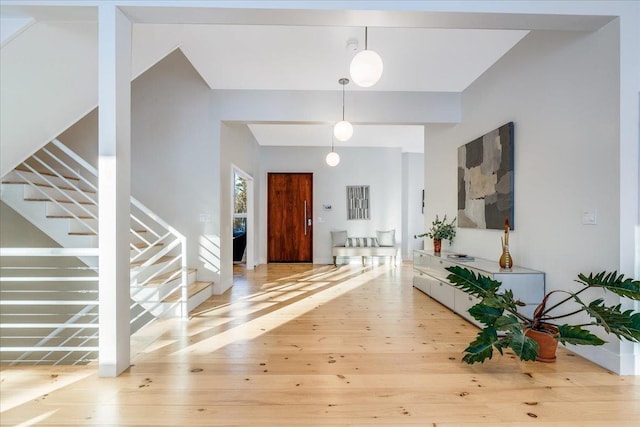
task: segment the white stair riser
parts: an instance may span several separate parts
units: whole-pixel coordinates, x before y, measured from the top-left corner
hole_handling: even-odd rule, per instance
[[[93,230],[98,231],[98,220],[94,219],[66,219],[69,223],[69,233],[87,232]]]
[[[94,215],[97,219],[98,215],[98,209],[97,205],[81,205],[81,207],[73,203],[63,203],[57,204],[53,202],[46,202],[46,211],[47,215],[52,216],[67,216],[71,214],[75,214],[77,216],[89,216]]]
[[[62,190],[46,187],[35,187],[28,185],[24,185],[24,195],[25,199],[40,199],[48,197],[60,201],[69,201],[74,200],[81,204],[95,205],[97,202],[97,194],[93,193],[87,193],[83,194],[74,190]]]
[[[178,289],[181,282],[181,275],[175,279],[163,285],[157,286],[132,287],[131,294],[132,298],[147,310],[151,310],[155,316],[163,315],[164,318],[168,316],[162,312],[167,309],[166,304],[157,304],[159,302]],[[192,271],[187,274],[187,285],[193,283],[196,279],[196,271]],[[201,292],[207,292],[205,289]],[[169,314],[170,318],[173,314]]]
[[[134,300],[139,303],[144,305],[146,300],[147,301],[152,304],[162,300],[175,291],[179,290],[179,282],[174,281],[172,285],[166,284],[161,286],[155,287],[144,287],[136,289],[132,289],[131,295]]]
[[[212,285],[202,290],[189,298],[187,302],[187,312],[190,312],[201,304],[207,299],[213,295],[213,285]],[[182,315],[182,309],[181,304],[176,304],[172,305],[169,303],[164,303],[165,307],[160,318],[179,317]]]
[[[177,260],[172,262],[160,263],[151,265],[142,270],[138,267],[131,268],[132,285],[145,283],[146,279],[153,276],[156,272],[160,275],[176,269],[181,267],[181,261]]]
[[[139,286],[146,283],[147,279],[153,276],[154,273],[159,272],[158,276],[172,271],[173,271],[181,267],[181,262],[182,261],[178,260],[171,263],[162,263],[153,265],[148,267],[142,271],[139,270],[139,268],[131,268],[131,283],[132,287]],[[169,283],[177,282],[181,282],[181,275],[177,275],[175,279],[171,280]],[[157,287],[157,285],[144,285],[142,286]],[[161,269],[166,266],[164,270]]]
[[[59,186],[73,188],[74,186],[86,191],[95,191],[89,184],[77,178],[72,178],[66,177],[62,178],[50,175],[38,175],[32,172],[18,171],[11,171],[2,181],[19,182],[30,182],[38,184]]]
[[[149,248],[139,248],[136,250],[132,249],[129,251],[131,260],[133,262],[141,260],[148,259],[152,257],[164,248],[164,245],[156,245]],[[174,255],[179,255],[175,250],[169,254]],[[145,252],[139,252],[140,250]]]
[[[139,254],[140,252],[138,251],[144,251],[144,254],[142,254],[140,259],[146,259],[150,258],[158,252],[164,248],[164,246],[162,245],[157,245],[149,248],[138,248],[138,250],[131,249],[130,252],[130,257],[134,262],[133,258]]]

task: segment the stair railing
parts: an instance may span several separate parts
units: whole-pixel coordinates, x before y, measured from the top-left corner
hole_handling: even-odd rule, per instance
[[[132,236],[130,246],[135,255],[130,258],[132,263],[145,259],[158,246],[163,245],[163,248],[147,259],[132,271],[131,283],[133,300],[151,311],[161,306],[162,302],[161,296],[155,299],[143,299],[139,301],[135,298],[142,294],[138,289],[150,281],[168,270],[170,266],[180,263],[181,279],[179,284],[173,289],[164,289],[165,294],[181,288],[182,297],[177,303],[182,305],[181,311],[182,317],[187,317],[187,279],[186,238],[169,224],[135,198],[131,196],[131,223],[130,232]],[[97,169],[91,165],[57,139],[51,142],[65,156],[84,170],[97,181],[98,173]],[[159,259],[175,252],[175,260],[159,269],[152,267]],[[139,283],[137,277],[146,277],[145,282]],[[174,309],[170,305],[166,305],[167,311]],[[139,242],[143,245],[141,249],[135,244]],[[136,316],[132,321],[140,317]]]
[[[52,363],[83,364],[96,360],[98,349],[98,277],[97,270],[98,248],[0,248],[0,291],[2,296],[0,300],[0,356],[3,363],[14,365],[27,363],[32,364]],[[90,265],[85,265],[90,258]]]
[[[147,247],[132,257],[132,262],[142,259],[154,248],[163,244],[163,248],[159,250],[140,265],[139,269],[143,271],[150,268],[160,259],[170,253],[175,253],[174,259],[150,274],[132,273],[132,285],[144,286],[176,266],[179,268],[180,279],[179,284],[172,289],[165,290],[165,294],[180,291],[182,297],[174,304],[168,304],[167,309],[172,309],[171,305],[181,304],[181,317],[185,318],[188,316],[187,305],[188,298],[187,291],[188,275],[186,245],[186,237],[132,196],[131,200],[132,222],[139,225],[149,232],[156,239],[148,239]],[[161,299],[151,304],[154,309],[162,303]],[[138,277],[145,278],[138,283]]]
[[[167,307],[167,311],[175,308],[168,305],[162,306],[162,296],[180,290],[181,297],[176,304],[181,304],[181,315],[187,317],[187,291],[188,273],[186,257],[186,238],[135,198],[131,197],[131,262],[136,264],[131,275],[132,306],[138,303],[148,310],[157,312],[158,307]],[[56,138],[13,172],[19,177],[43,199],[52,203],[76,221],[90,234],[98,234],[98,216],[95,210],[87,209],[89,205],[97,206],[98,170]],[[141,288],[171,268],[180,269],[180,282],[171,289],[166,286],[154,297],[142,297]],[[165,256],[175,257],[159,269],[155,264]],[[65,206],[73,204],[76,209]],[[50,187],[48,192],[45,187]]]
[[[97,235],[97,228],[84,220],[89,219],[97,220],[97,215],[84,205],[92,205],[97,206],[96,193],[97,189],[94,185],[64,162],[57,157],[52,155],[49,150],[43,149],[44,153],[51,154],[51,159],[55,160],[58,170],[47,163],[36,155],[32,156],[31,158],[46,168],[46,172],[43,173],[25,161],[20,165],[32,174],[31,175],[17,169],[13,172],[19,177],[28,185],[38,193],[42,199],[52,202],[65,213],[81,223],[84,228]],[[76,176],[88,185],[89,190],[80,188],[59,172],[59,169]],[[46,192],[40,184],[43,181],[54,193],[57,197]],[[74,204],[83,214],[79,214],[65,206],[67,204]],[[64,183],[62,186],[49,177],[55,177]],[[76,192],[75,194],[81,196],[80,200],[72,195],[69,190]]]

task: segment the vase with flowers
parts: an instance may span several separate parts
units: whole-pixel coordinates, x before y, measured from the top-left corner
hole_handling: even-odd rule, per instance
[[[413,236],[416,238],[428,237],[433,239],[434,249],[434,253],[441,253],[441,248],[442,240],[448,240],[451,244],[456,234],[455,222],[457,218],[455,218],[448,223],[446,213],[441,221],[438,215],[436,215],[435,219],[432,223],[431,228],[425,233]]]

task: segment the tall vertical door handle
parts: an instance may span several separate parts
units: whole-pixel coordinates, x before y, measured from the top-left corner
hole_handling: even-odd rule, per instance
[[[304,234],[306,237],[307,233],[307,202],[308,201],[304,200]]]

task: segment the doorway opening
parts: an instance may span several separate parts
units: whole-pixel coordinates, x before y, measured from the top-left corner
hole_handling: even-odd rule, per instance
[[[255,233],[253,216],[253,180],[251,176],[247,174],[233,165],[232,170],[232,188],[233,210],[232,215],[233,249],[233,265],[240,265],[252,269],[256,267],[254,260],[254,237]]]

